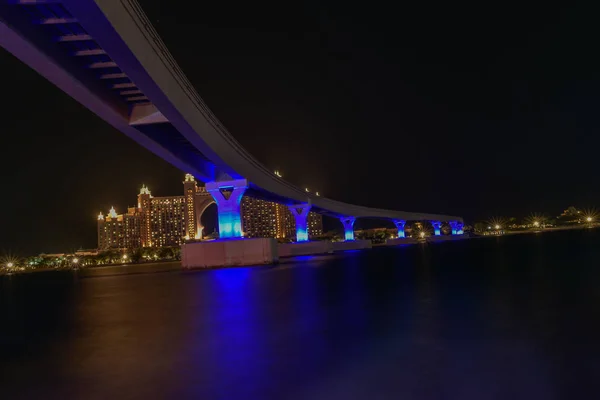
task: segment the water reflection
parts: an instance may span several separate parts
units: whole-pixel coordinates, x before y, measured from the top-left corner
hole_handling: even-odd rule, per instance
[[[215,398],[226,398],[228,393],[235,396],[240,395],[245,391],[250,394],[256,390],[257,383],[265,381],[269,377],[267,337],[267,328],[257,309],[261,302],[259,290],[255,284],[256,272],[248,268],[237,268],[217,270],[197,282],[197,289],[202,302],[206,304],[199,313],[186,316],[194,321],[191,331],[186,336],[189,351],[194,359],[190,372],[197,375],[202,384],[197,386],[197,396],[207,391],[214,393]],[[208,293],[204,292],[207,286],[211,289]]]
[[[529,399],[592,398],[599,388],[600,352],[597,339],[600,335],[600,274],[596,261],[600,256],[599,233],[590,231],[499,238],[382,249],[329,256],[292,259],[277,266],[85,279],[66,274],[4,277],[0,282],[0,308],[3,325],[0,334],[0,395],[4,398],[110,398],[305,399]]]

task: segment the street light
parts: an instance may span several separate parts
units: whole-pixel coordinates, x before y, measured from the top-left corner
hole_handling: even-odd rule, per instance
[[[73,264],[78,264],[79,260],[78,258],[73,258],[72,261]]]
[[[535,227],[539,227],[539,225],[540,225],[538,221],[534,221],[533,224]]]
[[[495,229],[498,230],[501,228],[500,225],[496,224],[498,225],[495,225]]]
[[[125,262],[128,258],[128,257],[125,253],[122,257],[122,258]]]
[[[421,231],[423,232],[419,232],[421,233],[419,234],[421,238],[424,238],[425,236],[425,232]]]
[[[586,221],[589,222],[587,223],[592,222],[593,218],[590,216],[589,215],[586,219]]]
[[[8,262],[7,265],[8,268],[12,268],[14,266],[13,262]]]

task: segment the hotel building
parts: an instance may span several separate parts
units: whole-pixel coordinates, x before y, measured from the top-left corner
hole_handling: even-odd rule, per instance
[[[187,240],[202,238],[203,229],[200,218],[208,206],[215,202],[203,186],[198,186],[193,176],[187,174],[183,183],[184,187],[184,196],[154,197],[146,186],[142,186],[137,199],[137,207],[129,207],[126,214],[117,214],[113,206],[105,217],[101,212],[98,218],[98,249],[174,246],[180,245]],[[241,203],[242,225],[244,236],[252,238],[261,237],[270,237],[280,239],[295,239],[295,221],[288,207],[281,204],[244,196]],[[322,235],[322,216],[311,211],[308,217],[308,229],[309,237]]]
[[[117,215],[113,206],[105,217],[101,213],[98,217],[98,249],[117,248],[134,248],[141,247],[142,243],[141,241],[142,221],[139,214],[137,214],[135,208],[128,208],[127,214]]]
[[[242,228],[245,237],[255,238],[258,237],[270,237],[280,239],[290,239],[295,240],[296,237],[295,220],[291,212],[286,205],[250,197],[244,196],[241,204]],[[307,223],[309,237],[319,236],[323,234],[322,215],[313,212],[309,212]]]

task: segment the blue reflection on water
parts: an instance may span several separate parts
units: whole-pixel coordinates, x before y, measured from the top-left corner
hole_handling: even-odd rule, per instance
[[[220,287],[228,291],[232,289],[237,289],[242,288],[247,282],[249,278],[251,273],[251,269],[247,267],[241,268],[229,268],[217,269],[211,272],[213,277]]]
[[[296,256],[292,257],[292,260],[297,261],[309,261],[317,259],[320,256],[310,255],[303,255],[301,256]]]
[[[0,278],[0,315],[6,316],[0,335],[0,371],[2,394],[7,398],[42,398],[49,392],[56,398],[68,398],[82,389],[104,399],[118,393],[121,398],[284,399],[527,399],[596,398],[598,361],[594,346],[600,333],[598,294],[600,272],[593,260],[600,258],[600,230],[579,231],[458,241],[444,245],[383,248],[348,253],[341,256],[302,257],[277,267],[236,268],[180,274],[176,273],[121,276],[73,281],[71,274],[33,274]],[[31,385],[31,378],[44,370],[44,378]]]

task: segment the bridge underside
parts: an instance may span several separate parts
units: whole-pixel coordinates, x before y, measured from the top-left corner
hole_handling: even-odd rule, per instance
[[[248,195],[289,205],[310,203],[314,211],[335,217],[347,216],[399,220],[463,221],[458,217],[375,209],[348,204],[310,194],[276,176],[251,156],[226,130],[202,100],[170,54],[135,0],[121,1],[109,0],[0,0],[0,45],[114,127],[169,163],[205,182],[248,179]]]
[[[109,53],[68,9],[79,1],[25,0],[13,0],[0,4],[0,45],[78,101],[122,132],[151,151],[172,164],[204,181],[215,180],[221,172],[188,140],[179,131],[151,101],[134,79]],[[141,68],[135,74],[142,75]],[[115,32],[110,25],[107,29]],[[221,171],[228,176],[227,171]]]

